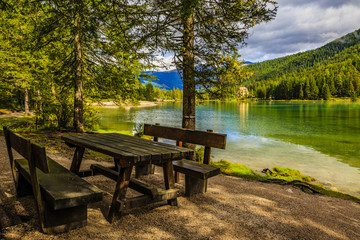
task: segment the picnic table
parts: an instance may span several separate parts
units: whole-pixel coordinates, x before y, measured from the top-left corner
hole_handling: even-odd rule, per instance
[[[154,202],[167,200],[169,205],[177,205],[178,190],[174,188],[174,174],[172,161],[186,158],[194,154],[193,150],[186,148],[171,145],[126,135],[114,133],[109,133],[105,134],[89,134],[67,135],[61,137],[69,147],[76,147],[70,170],[81,177],[100,174],[116,181],[116,186],[114,192],[112,201],[107,219],[111,223],[115,214],[130,208],[142,206]],[[144,165],[145,164],[154,164],[162,166],[166,190],[159,190],[131,177],[131,173],[134,166]],[[97,164],[91,165],[90,169],[80,171],[80,168],[85,149],[90,149],[110,156],[114,158],[114,167],[107,167]],[[125,198],[128,187],[144,194],[142,196],[130,198]]]

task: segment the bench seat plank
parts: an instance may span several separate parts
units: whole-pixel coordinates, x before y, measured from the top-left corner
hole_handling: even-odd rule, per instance
[[[103,196],[101,190],[82,179],[53,160],[49,158],[47,158],[48,165],[50,170],[50,173],[45,174],[37,168],[37,173],[41,190],[44,194],[44,196],[49,205],[55,210],[79,206],[82,205],[86,205],[91,202],[101,201]],[[16,166],[29,183],[31,183],[30,171],[29,170],[28,161],[24,159],[18,159],[14,161]]]
[[[188,175],[192,177],[197,178],[204,180],[217,175],[220,174],[220,169],[216,167],[204,164],[199,163],[194,161],[184,159],[176,161],[173,161],[173,166],[175,171],[178,172]]]

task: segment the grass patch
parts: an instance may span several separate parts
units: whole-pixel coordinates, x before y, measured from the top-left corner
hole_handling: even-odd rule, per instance
[[[110,130],[98,129],[91,132],[98,133],[117,133],[126,135],[133,136],[132,132],[128,131],[116,130]]]
[[[35,130],[35,117],[29,116],[27,117],[8,117],[0,118],[0,132],[2,136],[3,134],[3,126],[5,126],[14,131],[24,131]]]
[[[274,179],[272,178],[278,179],[282,179],[288,181],[292,181],[296,180],[303,181],[308,183],[316,181],[316,178],[313,178],[307,175],[301,174],[299,170],[294,169],[290,168],[280,167],[277,166],[272,169],[273,170],[268,169],[264,169],[263,171],[269,179]]]
[[[263,182],[276,183],[283,185],[291,185],[297,187],[306,192],[311,193],[316,193],[338,198],[349,200],[360,203],[360,199],[351,195],[327,189],[321,184],[311,183],[317,180],[309,176],[302,174],[299,170],[288,168],[275,166],[272,170],[266,169],[263,170],[264,175],[257,174],[253,170],[246,166],[242,164],[236,163],[232,163],[226,160],[222,160],[217,162],[211,162],[210,165],[215,166],[220,168],[222,173],[227,175],[250,179],[259,180]]]
[[[6,109],[0,109],[0,115],[3,114],[7,114],[11,113],[11,111]]]
[[[221,168],[221,172],[227,175],[239,177],[254,179],[265,179],[265,177],[259,175],[254,172],[253,170],[246,166],[242,164],[238,163],[232,163],[228,161],[224,160],[220,160],[222,161],[215,162],[211,162],[210,165]]]

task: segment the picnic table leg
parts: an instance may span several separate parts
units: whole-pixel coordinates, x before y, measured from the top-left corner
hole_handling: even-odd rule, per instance
[[[175,188],[174,170],[173,167],[172,161],[167,161],[163,163],[163,172],[165,183],[165,188],[168,189],[166,190]],[[177,206],[177,198],[173,199],[169,199],[168,201],[168,204],[172,206]]]
[[[118,163],[119,160],[115,158],[114,157],[114,162],[116,170],[119,171],[120,169],[119,170],[120,167]]]
[[[80,169],[80,167],[84,153],[85,149],[84,147],[78,147],[77,145],[73,158],[72,163],[70,169],[70,171],[76,174],[78,174]]]
[[[180,173],[179,172],[175,172],[175,183],[179,183],[180,179]],[[176,146],[182,147],[182,141],[176,141]]]
[[[152,174],[154,174],[155,166],[152,164],[140,164],[135,166],[135,177],[138,178],[141,176]]]
[[[124,203],[123,199],[124,199],[130,182],[130,178],[133,166],[134,165],[132,165],[125,167],[121,167],[119,170],[119,174],[114,193],[112,201],[107,219],[111,224],[115,213],[119,211]]]

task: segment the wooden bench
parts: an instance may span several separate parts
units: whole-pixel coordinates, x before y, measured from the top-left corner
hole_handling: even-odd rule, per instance
[[[182,143],[190,143],[205,146],[204,157],[203,164],[188,159],[184,159],[173,161],[174,171],[185,174],[185,195],[190,196],[199,193],[203,193],[207,191],[207,179],[217,175],[220,173],[220,169],[216,167],[208,165],[210,161],[211,147],[225,149],[226,141],[226,134],[213,133],[211,130],[206,131],[201,131],[178,128],[157,125],[144,124],[144,135],[154,136],[154,141],[158,141],[158,137],[167,139],[176,140],[176,144],[181,146]],[[176,181],[178,181],[178,174],[176,174]]]
[[[18,197],[33,194],[34,196],[38,211],[41,227],[44,233],[56,233],[68,231],[71,229],[81,227],[87,225],[87,204],[91,202],[96,202],[102,200],[103,194],[98,188],[90,184],[46,156],[45,148],[38,145],[16,134],[4,127],[4,132],[13,178],[15,183]],[[12,149],[21,155],[25,159],[14,159]]]

